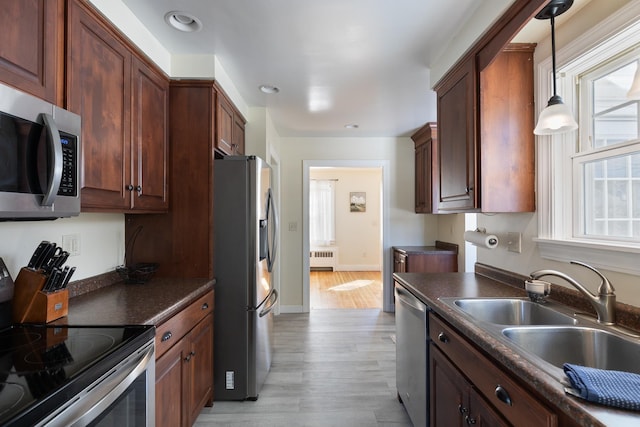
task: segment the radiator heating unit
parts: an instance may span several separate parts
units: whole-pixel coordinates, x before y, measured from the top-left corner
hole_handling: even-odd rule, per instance
[[[315,248],[310,251],[310,268],[313,270],[327,270],[336,271],[338,255],[338,247],[321,247],[319,248]]]

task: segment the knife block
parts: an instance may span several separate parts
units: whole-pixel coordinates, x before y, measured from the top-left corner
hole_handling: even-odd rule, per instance
[[[12,319],[14,323],[47,323],[65,316],[68,314],[68,289],[47,293],[41,292],[47,280],[47,276],[27,268],[23,267],[14,282],[14,295],[12,303]]]

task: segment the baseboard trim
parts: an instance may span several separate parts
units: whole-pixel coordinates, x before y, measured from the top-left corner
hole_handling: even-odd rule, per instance
[[[381,271],[381,267],[378,265],[337,265],[336,267],[336,271]]]
[[[304,309],[303,306],[295,305],[280,305],[280,313],[304,313]]]

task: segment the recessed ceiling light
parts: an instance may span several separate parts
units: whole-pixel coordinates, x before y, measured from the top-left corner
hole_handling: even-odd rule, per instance
[[[267,94],[275,94],[279,92],[280,91],[278,87],[270,85],[262,85],[260,86],[259,87],[260,91]]]
[[[195,16],[191,14],[186,12],[176,11],[172,11],[165,14],[165,21],[167,24],[180,31],[186,32],[190,32],[199,31],[202,27],[202,23]]]
[[[355,124],[346,124],[344,127],[347,129],[355,129],[359,128],[359,125]]]

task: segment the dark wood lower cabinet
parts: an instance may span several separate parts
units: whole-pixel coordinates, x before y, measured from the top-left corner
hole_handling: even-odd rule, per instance
[[[464,377],[438,349],[435,345],[431,344],[430,372],[431,382],[431,426],[463,426],[470,425],[500,427],[509,425],[496,411],[491,408]]]
[[[393,258],[394,262],[393,269],[393,273],[418,272],[430,273],[439,272],[458,272],[458,245],[444,242],[436,241],[435,246],[399,246],[393,247]]]
[[[490,426],[537,426],[558,427],[558,416],[535,393],[514,380],[511,375],[485,356],[453,328],[432,312],[429,316],[430,358],[430,395],[431,427],[461,426],[470,424]]]
[[[177,427],[189,427],[193,425],[203,407],[213,404],[213,293],[209,292],[156,328],[156,371],[155,398],[156,426]]]

